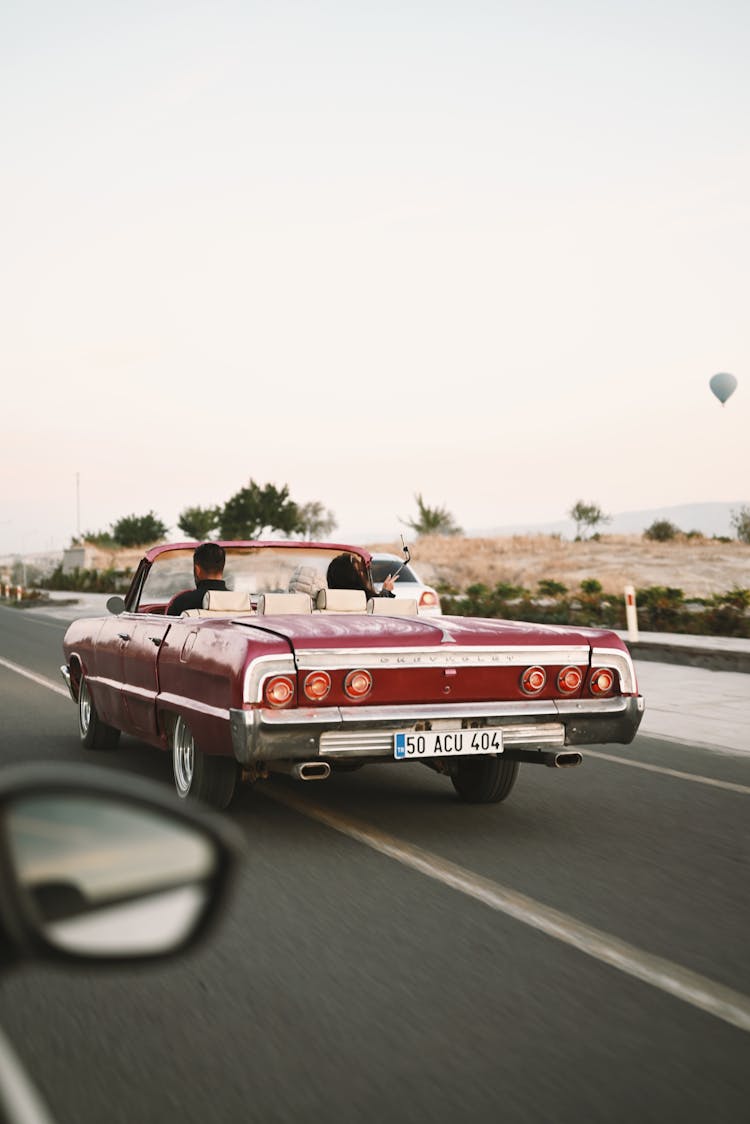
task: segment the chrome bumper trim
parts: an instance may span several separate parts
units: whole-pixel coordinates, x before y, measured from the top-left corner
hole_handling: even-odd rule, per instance
[[[77,699],[73,691],[71,676],[69,666],[67,665],[61,665],[60,671],[73,702],[77,702]]]
[[[261,760],[308,759],[316,757],[383,757],[392,755],[392,735],[396,730],[415,729],[422,723],[429,723],[429,728],[458,728],[458,724],[502,727],[506,744],[521,746],[556,746],[615,743],[626,744],[633,740],[642,716],[642,699],[634,697],[583,701],[515,702],[421,706],[299,708],[287,711],[263,709],[230,710],[231,733],[235,757],[242,765]]]

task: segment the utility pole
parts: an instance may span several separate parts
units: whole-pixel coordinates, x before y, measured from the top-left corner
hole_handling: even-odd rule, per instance
[[[80,508],[80,472],[76,472],[76,538],[80,543],[81,537]]]

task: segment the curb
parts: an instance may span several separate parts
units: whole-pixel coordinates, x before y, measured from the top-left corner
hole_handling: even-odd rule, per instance
[[[750,651],[731,651],[694,645],[671,645],[667,642],[649,641],[629,642],[625,641],[633,659],[697,667],[717,671],[730,671],[750,674]]]

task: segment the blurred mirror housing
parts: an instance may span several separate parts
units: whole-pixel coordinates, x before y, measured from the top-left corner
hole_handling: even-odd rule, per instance
[[[108,963],[167,956],[189,947],[204,934],[222,907],[242,842],[232,825],[198,806],[179,804],[151,782],[84,766],[37,765],[0,771],[0,921],[7,944],[20,956]]]

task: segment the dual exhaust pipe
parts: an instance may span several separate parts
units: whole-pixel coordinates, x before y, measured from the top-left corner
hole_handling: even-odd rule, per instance
[[[545,750],[515,749],[509,748],[503,755],[506,759],[533,764],[542,764],[554,768],[572,768],[581,764],[583,759],[580,752],[573,750]]]
[[[577,751],[554,751],[514,750],[510,749],[504,754],[505,758],[530,763],[541,763],[552,768],[572,768],[582,764],[582,754]],[[287,774],[300,781],[320,781],[328,779],[331,773],[331,766],[326,761],[319,760],[304,762],[279,762],[269,763],[269,769],[275,772]]]
[[[331,775],[331,766],[325,761],[295,762],[281,762],[269,762],[268,766],[270,771],[289,775],[299,781],[320,781],[325,780]]]

